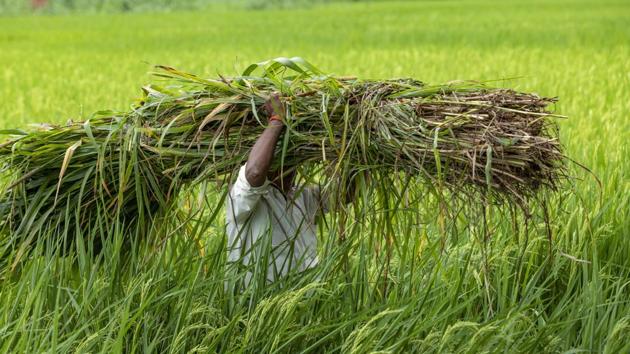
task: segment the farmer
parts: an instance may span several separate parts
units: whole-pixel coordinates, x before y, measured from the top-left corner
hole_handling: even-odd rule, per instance
[[[244,283],[249,284],[253,277],[256,281],[272,282],[292,271],[302,272],[318,264],[316,228],[315,220],[322,204],[318,186],[310,186],[298,188],[293,185],[294,172],[271,170],[271,165],[276,145],[284,127],[285,117],[285,106],[275,94],[262,107],[268,118],[268,125],[252,147],[245,165],[241,167],[236,182],[232,185],[227,199],[226,218],[228,241],[228,261],[239,262],[248,269]]]

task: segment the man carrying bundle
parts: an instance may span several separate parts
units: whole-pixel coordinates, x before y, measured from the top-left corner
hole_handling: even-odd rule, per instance
[[[253,280],[257,282],[272,282],[292,271],[304,271],[317,265],[317,241],[315,220],[322,204],[318,186],[312,186],[297,188],[293,185],[295,173],[270,169],[276,145],[284,128],[285,108],[278,96],[274,95],[265,104],[263,108],[268,117],[268,125],[251,149],[246,164],[240,168],[237,180],[231,187],[227,200],[226,213],[226,221],[228,240],[228,262],[239,262],[248,269],[244,284],[248,284]]]

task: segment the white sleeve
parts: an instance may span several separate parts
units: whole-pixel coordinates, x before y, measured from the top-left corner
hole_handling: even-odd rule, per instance
[[[256,187],[251,186],[247,180],[245,174],[246,165],[243,165],[240,169],[237,179],[233,186],[231,187],[227,203],[228,211],[227,209],[228,222],[233,219],[237,224],[244,222],[254,209],[262,196],[268,192],[269,185],[269,181],[266,179],[262,186]]]

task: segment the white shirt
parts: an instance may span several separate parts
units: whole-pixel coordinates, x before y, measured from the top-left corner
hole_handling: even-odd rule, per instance
[[[285,275],[291,270],[302,271],[313,267],[318,263],[317,254],[316,217],[320,206],[319,187],[307,187],[300,190],[293,189],[286,199],[282,192],[266,181],[261,187],[252,187],[245,177],[245,166],[241,166],[237,180],[231,188],[227,198],[226,213],[226,224],[228,239],[228,262],[238,262],[251,267],[246,276],[246,283],[249,283],[253,273],[260,274],[262,267],[266,267],[266,276],[268,281],[272,282]]]

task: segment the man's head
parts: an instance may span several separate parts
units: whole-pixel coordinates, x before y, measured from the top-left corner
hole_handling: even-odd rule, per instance
[[[270,170],[267,177],[270,182],[284,193],[288,193],[293,186],[295,175],[295,169],[281,171],[280,169]]]

